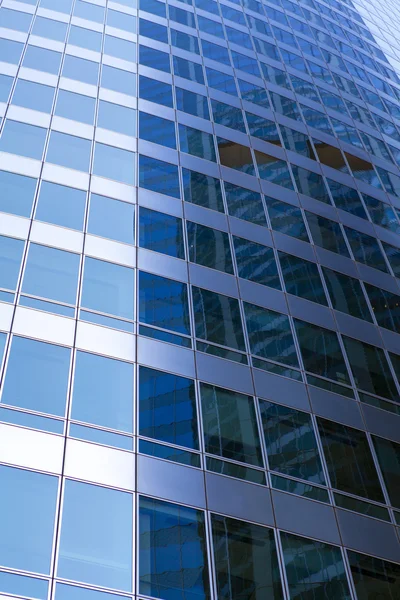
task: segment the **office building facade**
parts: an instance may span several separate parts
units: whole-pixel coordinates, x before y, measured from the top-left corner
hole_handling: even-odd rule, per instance
[[[396,0],[167,0],[1,0],[0,17],[0,598],[43,600],[400,600],[400,22],[400,8]]]

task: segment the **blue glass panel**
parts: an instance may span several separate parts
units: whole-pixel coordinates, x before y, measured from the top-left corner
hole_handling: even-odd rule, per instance
[[[3,102],[7,102],[14,80],[14,78],[3,74],[0,74],[0,101]]]
[[[178,166],[153,158],[141,155],[139,157],[139,186],[143,188],[148,189],[161,194],[165,194],[176,198],[180,198],[180,191],[178,171]]]
[[[133,300],[134,282],[134,273],[133,269],[119,265],[113,263],[91,258],[86,258],[84,272],[81,304],[87,308],[133,320],[134,304]]]
[[[64,421],[45,417],[21,411],[4,408],[0,408],[0,420],[4,422],[40,430],[52,433],[63,434],[64,430]]]
[[[63,64],[62,75],[65,77],[97,86],[99,70],[99,64],[95,62],[69,55],[66,55]]]
[[[64,42],[68,26],[66,23],[52,19],[45,18],[37,15],[32,30],[32,34],[49,39]]]
[[[131,244],[134,244],[134,205],[126,202],[123,202],[95,194],[91,194],[88,227],[88,233]]]
[[[133,499],[131,494],[107,488],[66,480],[65,488],[57,574],[61,577],[125,591],[132,591],[132,545]]]
[[[53,532],[55,521],[58,481],[56,477],[4,466],[0,466],[0,484],[2,491],[0,498],[0,526],[2,533],[0,540],[0,561],[3,566],[39,573],[49,574],[53,540]],[[27,584],[26,589],[31,589]]]
[[[102,34],[96,31],[76,26],[77,25],[71,25],[68,39],[68,43],[82,48],[99,52],[101,51],[102,41]]]
[[[26,67],[46,72],[52,74],[57,75],[59,71],[62,55],[61,53],[31,45],[28,45],[23,61],[23,66]]]
[[[71,422],[69,430],[69,436],[98,444],[109,446],[125,450],[133,451],[133,438],[128,436],[123,435],[91,427],[83,426]]]
[[[111,146],[96,142],[95,145],[95,150],[93,170],[94,174],[128,184],[134,185],[134,176],[135,154],[132,152]]]
[[[41,84],[36,83],[20,79],[18,79],[17,84],[12,97],[12,104],[43,112],[50,113],[52,108],[54,96],[55,88]]]
[[[183,283],[163,277],[143,272],[139,272],[139,320],[149,325],[153,325],[174,331],[178,333],[186,334],[190,335],[190,326],[188,300],[187,285]]]
[[[209,600],[210,596],[208,572],[206,554],[204,513],[193,509],[141,497],[140,501],[139,516],[139,592],[167,600],[173,600],[177,598],[191,600]]]
[[[12,594],[17,596],[33,598],[39,600],[46,600],[48,592],[48,581],[44,579],[41,579],[19,575],[7,572],[0,572],[0,590],[7,594]]]
[[[6,120],[0,140],[0,151],[9,152],[14,154],[36,159],[40,160],[42,157],[47,131],[45,128],[35,126],[11,120]]]
[[[89,172],[91,152],[91,141],[86,139],[62,133],[56,131],[52,131],[50,137],[48,148],[46,156],[46,161],[51,163],[80,171]]]
[[[70,349],[21,337],[14,337],[12,341],[3,390],[2,402],[14,406],[51,414],[58,416],[64,416],[69,373]]]
[[[140,208],[139,229],[139,245],[150,250],[163,253],[178,258],[185,259],[185,253],[182,222],[180,218],[142,207]]]
[[[15,290],[17,286],[18,277],[21,265],[23,251],[24,249],[24,241],[9,237],[0,236],[0,287],[12,290]]]
[[[140,366],[139,375],[139,434],[153,439],[194,449],[199,449],[198,429],[197,422],[195,385],[194,380]]]
[[[4,171],[0,171],[0,210],[9,213],[27,217],[30,217],[37,180],[33,178],[15,174]]]
[[[59,90],[55,112],[55,114],[62,117],[91,125],[93,125],[96,102],[95,98],[90,97],[64,90]]]
[[[20,60],[24,46],[22,43],[11,40],[0,38],[0,55],[2,56],[2,60],[5,62],[17,65]]]
[[[86,202],[86,192],[72,188],[44,181],[43,181],[40,188],[39,196],[35,214],[35,219],[49,223],[82,231],[83,228]]]
[[[70,304],[76,304],[76,298],[80,260],[80,255],[49,247],[36,244],[30,244],[27,261],[24,273],[22,291],[26,293]]]
[[[90,423],[116,430],[132,432],[133,422],[133,380],[134,370],[131,364],[97,355],[77,351],[76,360],[71,418],[80,421]]]
[[[120,69],[115,68],[107,65],[102,65],[101,85],[102,87],[132,96],[135,95],[136,85],[136,74]]]
[[[100,100],[99,103],[97,125],[100,127],[135,137],[136,129],[136,114],[135,110],[116,104]]]
[[[74,586],[58,583],[56,587],[55,599],[58,600],[123,600],[124,597],[118,595],[81,587]]]

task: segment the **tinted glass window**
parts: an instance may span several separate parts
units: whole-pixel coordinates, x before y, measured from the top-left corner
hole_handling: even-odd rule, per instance
[[[238,276],[261,284],[278,289],[281,289],[277,267],[273,250],[272,248],[241,238],[234,236],[233,239],[238,272]]]
[[[208,453],[259,466],[263,464],[253,396],[244,395],[221,388],[202,383],[200,387],[205,449]]]
[[[384,501],[382,492],[378,477],[366,436],[364,432],[318,417],[317,421],[332,486],[337,489],[380,502]]]
[[[130,268],[112,263],[92,258],[86,257],[83,278],[81,304],[86,308],[105,313],[129,319],[133,319],[134,302],[133,300],[134,292],[134,270]]]
[[[187,288],[186,284],[174,280],[144,272],[140,272],[139,277],[139,318],[141,322],[181,333],[190,335],[190,327],[188,301]]]
[[[327,302],[317,265],[316,264],[294,256],[287,254],[283,252],[279,252],[278,254],[287,293],[289,293],[327,306]]]
[[[161,441],[191,448],[198,449],[199,444],[197,422],[195,386],[194,380],[144,367],[140,367],[139,372],[139,434],[151,438]]]
[[[189,260],[196,263],[204,266],[233,274],[233,266],[229,242],[229,237],[227,233],[202,225],[188,221],[187,228],[189,255]]]
[[[131,364],[97,355],[79,351],[76,355],[71,418],[80,421],[128,432],[132,432],[133,422],[133,368]]]
[[[358,280],[343,274],[324,267],[322,267],[325,280],[329,293],[333,308],[356,317],[369,321],[372,320],[369,309],[360,284]]]
[[[174,597],[189,598],[196,600],[209,600],[210,596],[208,570],[206,552],[204,513],[194,509],[147,498],[141,497],[139,501],[139,593],[149,595],[167,600]]]
[[[95,194],[91,194],[88,227],[88,232],[100,236],[122,242],[134,244],[134,205],[126,202],[123,202]]]
[[[180,218],[143,207],[140,207],[139,220],[139,245],[144,248],[179,258],[184,259],[185,255],[182,221]]]
[[[222,197],[221,185],[219,180],[213,177],[184,168],[182,170],[182,175],[184,195],[184,200],[208,208],[222,212],[224,212],[224,207]]]

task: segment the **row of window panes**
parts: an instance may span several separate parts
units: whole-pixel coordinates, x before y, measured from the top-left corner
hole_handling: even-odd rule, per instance
[[[232,600],[240,596],[262,600],[266,594],[275,600],[283,600],[283,585],[287,586],[292,599],[301,594],[327,594],[336,600],[351,599],[343,553],[339,547],[284,532],[278,533],[266,527],[211,513],[211,540],[207,542],[205,512],[196,509],[142,496],[138,500],[138,572],[137,577],[138,593],[166,600],[189,597],[204,600],[211,599],[210,565],[206,553],[210,544],[218,600]],[[63,482],[63,493],[56,570],[57,577],[113,591],[132,592],[133,584],[134,509],[133,494],[66,478]],[[59,480],[53,476],[0,465],[0,479],[2,484],[1,509],[2,535],[0,543],[0,562],[3,566],[39,574],[49,574],[52,561],[53,535],[57,512]],[[347,550],[346,559],[349,563],[358,600],[367,600],[373,590],[388,600],[397,596],[400,583],[399,565]],[[19,594],[46,600],[47,581],[14,573],[0,572],[0,586]],[[55,600],[106,598],[104,592],[75,587],[71,584],[56,583]],[[287,579],[284,585],[280,576],[280,555]],[[281,551],[278,551],[276,536],[279,536]],[[111,594],[109,600],[115,600],[121,596]],[[22,490],[25,502],[21,504]]]

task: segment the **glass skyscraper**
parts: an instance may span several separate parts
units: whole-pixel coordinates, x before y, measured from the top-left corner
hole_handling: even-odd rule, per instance
[[[400,3],[393,0],[167,0],[1,0],[0,15],[0,600],[400,600]]]

